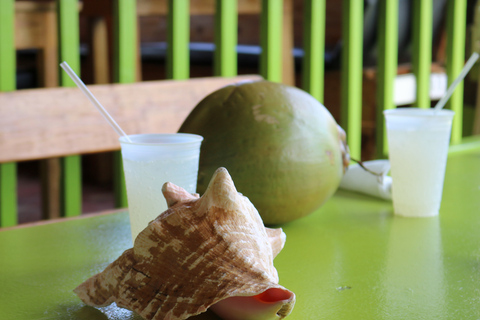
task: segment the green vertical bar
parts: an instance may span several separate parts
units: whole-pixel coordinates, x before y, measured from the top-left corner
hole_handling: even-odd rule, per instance
[[[168,0],[167,33],[167,44],[168,42],[166,65],[168,79],[185,79],[189,78],[189,27],[189,0]]]
[[[413,71],[416,77],[416,102],[415,106],[419,108],[430,108],[430,79],[432,56],[432,31],[433,27],[432,12],[433,9],[432,0],[417,0],[413,2],[414,6],[413,15],[413,42],[412,63]]]
[[[342,51],[341,86],[341,108],[342,110],[341,123],[347,134],[347,142],[349,146],[351,156],[357,159],[361,159],[361,137],[362,105],[362,76],[363,44],[363,1],[353,0],[343,0],[342,15],[342,32],[344,41],[344,45]]]
[[[62,160],[63,176],[62,174],[63,184],[63,192],[64,196],[63,203],[63,214],[65,217],[74,216],[80,215],[82,211],[81,166],[81,157],[77,155],[73,156],[68,156],[63,158]]]
[[[80,74],[79,26],[79,8],[77,0],[57,0],[58,35],[59,43],[59,62],[66,61],[77,74]],[[63,210],[62,214],[65,216],[73,216],[80,215],[82,210],[81,173],[81,159],[79,155],[74,155],[62,158],[63,175],[62,173],[63,199]],[[75,87],[75,85],[68,75],[59,68],[60,76],[60,84],[64,87]]]
[[[215,26],[215,43],[214,66],[214,74],[217,76],[233,76],[237,75],[237,54],[236,50],[237,42],[238,14],[237,16],[237,0],[217,0],[216,3]]]
[[[262,0],[261,25],[261,44],[262,50],[260,58],[260,73],[266,80],[277,82],[282,82],[282,48],[283,4],[283,0]]]
[[[308,92],[318,100],[323,103],[324,95],[324,62],[325,40],[325,18],[326,4],[325,0],[304,0],[304,53],[302,73],[303,77],[303,89]]]
[[[121,83],[131,83],[136,81],[137,67],[136,61],[137,39],[137,25],[136,4],[136,0],[114,0],[114,45],[115,49],[114,54],[114,82]],[[115,206],[119,208],[128,207],[128,203],[126,189],[121,152],[116,150],[113,155],[113,170],[115,202]]]
[[[387,144],[385,122],[383,112],[385,110],[394,108],[393,96],[394,82],[397,73],[398,57],[398,0],[381,0],[379,10],[378,33],[378,54],[377,71],[378,69],[376,98],[377,102],[376,125],[376,148],[377,158],[384,158],[387,153]]]
[[[114,174],[113,177],[114,183],[115,207],[120,208],[124,208],[128,207],[128,202],[126,189],[126,185],[123,167],[123,161],[121,151],[114,151],[113,156],[113,170]]]
[[[136,81],[136,61],[137,39],[137,27],[136,4],[136,0],[115,0],[113,8],[114,8],[114,45],[115,49],[114,54],[114,82],[121,83],[131,83]]]
[[[79,12],[78,0],[57,0],[58,37],[59,43],[59,62],[66,61],[73,70],[78,74],[80,74],[79,31],[79,20],[78,16]],[[60,77],[59,77],[61,86],[66,87],[75,87],[74,83],[68,75],[59,67]]]
[[[16,163],[11,162],[9,163],[4,163],[0,164],[0,227],[14,226],[18,223],[17,204],[17,176]]]
[[[13,91],[16,87],[16,63],[14,41],[14,0],[2,0],[0,3],[0,91]],[[4,163],[0,164],[0,227],[12,226],[18,224],[17,203],[17,193],[16,163]]]
[[[2,0],[0,3],[0,76],[0,91],[12,91],[16,89],[15,79],[16,63],[14,41],[14,0]]]
[[[451,0],[448,2],[447,13],[447,66],[448,87],[456,79],[464,66],[465,46],[466,14],[467,0]],[[451,138],[451,142],[455,144],[460,142],[462,138],[463,112],[463,98],[464,90],[463,81],[458,84],[447,104],[447,107],[456,112],[453,120]]]

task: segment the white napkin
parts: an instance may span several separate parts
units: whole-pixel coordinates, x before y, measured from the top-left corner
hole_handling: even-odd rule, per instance
[[[339,187],[343,189],[358,192],[388,200],[392,200],[391,188],[392,182],[392,178],[386,174],[390,171],[390,164],[388,160],[375,160],[363,162],[363,165],[370,170],[381,174],[381,176],[377,176],[364,170],[359,164],[354,164],[349,166],[348,169],[343,177]]]

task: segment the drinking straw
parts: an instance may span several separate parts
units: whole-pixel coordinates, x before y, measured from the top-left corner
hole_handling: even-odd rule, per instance
[[[457,85],[461,82],[473,66],[476,61],[479,57],[479,54],[475,51],[468,60],[464,67],[457,78],[455,79],[448,89],[446,93],[438,102],[434,108],[436,110],[440,110],[443,108],[455,89]]]
[[[87,97],[90,101],[97,109],[112,127],[116,132],[120,136],[124,136],[128,142],[132,142],[128,136],[121,128],[106,110],[99,102],[94,96],[84,83],[64,60],[60,65],[64,70],[70,77],[78,87]]]

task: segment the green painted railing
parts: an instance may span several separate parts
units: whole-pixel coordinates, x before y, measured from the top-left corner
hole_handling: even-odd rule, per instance
[[[78,74],[80,74],[79,33],[78,1],[74,0],[57,0],[58,33],[59,47],[59,61],[67,61],[71,68]],[[73,216],[80,215],[82,211],[81,155],[73,155],[62,158],[62,216]],[[61,72],[59,67],[60,77],[60,85],[66,87],[75,87],[75,84],[65,72]]]
[[[430,96],[430,80],[432,56],[432,15],[433,7],[432,0],[424,0],[420,1],[413,1],[414,8],[413,15],[413,32],[412,37],[413,41],[412,64],[413,71],[416,77],[416,107],[421,108],[429,108],[431,103]]]
[[[236,50],[237,42],[238,17],[237,0],[217,0],[216,3],[215,26],[215,41],[214,64],[214,75],[219,76],[233,76],[237,75],[237,54]]]
[[[465,47],[465,32],[467,5],[467,0],[451,0],[448,2],[447,13],[447,68],[448,86],[452,83],[459,74],[464,65]],[[452,127],[451,140],[453,144],[457,144],[461,142],[463,129],[463,96],[464,90],[462,81],[458,86],[448,102],[447,107],[455,112]]]
[[[262,0],[261,25],[261,39],[260,37],[262,51],[260,58],[260,73],[265,79],[277,82],[281,82],[282,78],[282,34],[283,0]]]
[[[167,39],[167,58],[166,62],[167,76],[168,79],[186,79],[190,77],[189,48],[189,38],[190,34],[189,27],[189,0],[168,0],[168,6],[169,10],[168,14]]]
[[[136,4],[136,0],[114,0],[114,51],[113,55],[114,61],[114,82],[119,83],[132,83],[136,81],[137,73],[136,57],[137,43],[137,25]],[[116,208],[128,207],[125,179],[123,169],[123,163],[120,151],[114,152],[113,169],[115,204]]]
[[[378,158],[384,158],[387,154],[387,144],[385,124],[383,120],[383,111],[389,109],[395,108],[393,99],[394,81],[397,73],[398,37],[398,0],[390,0],[388,1],[381,1],[379,7],[378,32],[377,36],[378,40],[378,48],[376,100],[376,117],[377,121],[376,130],[376,153]]]
[[[363,10],[363,0],[343,0],[341,83],[341,125],[346,130],[351,153],[354,158],[361,158],[362,136]],[[377,124],[376,141],[378,157],[385,157],[387,153],[383,115],[383,110],[393,108],[393,84],[397,72],[398,32],[398,0],[380,0],[378,19],[378,47],[376,109]],[[326,0],[304,0],[304,46],[304,55],[302,69],[303,88],[320,101],[324,101],[324,68]],[[136,0],[114,0],[114,82],[127,83],[136,81],[137,71],[136,59],[137,39]],[[417,79],[417,106],[424,108],[430,107],[429,87],[432,52],[432,0],[413,1],[413,35],[412,66]],[[261,52],[259,73],[268,80],[280,82],[282,78],[282,48],[283,0],[260,0],[261,4]],[[189,46],[189,0],[169,0],[167,42],[166,77],[172,79],[184,79],[190,77]],[[232,76],[237,74],[237,54],[236,50],[238,22],[237,0],[217,0],[215,20],[215,47],[213,71],[215,75]],[[449,0],[447,11],[447,73],[450,84],[463,67],[465,50],[466,0]],[[57,0],[59,36],[59,61],[66,60],[76,72],[80,74],[78,6],[78,0]],[[15,90],[14,5],[14,0],[1,0],[0,8],[0,91]],[[81,214],[81,158],[76,154],[63,159],[63,211],[66,216]],[[2,163],[0,167],[0,227],[17,224],[16,163]],[[462,125],[463,87],[459,86],[447,106],[456,112],[452,135],[452,143],[461,142]],[[116,153],[115,169],[117,206],[127,206],[120,154]],[[65,87],[74,85],[64,72],[60,72],[60,84]]]
[[[361,159],[361,135],[362,113],[362,90],[363,40],[363,1],[353,0],[343,0],[342,4],[343,8],[342,21],[342,32],[343,40],[341,76],[342,76],[341,87],[341,125],[345,130],[347,134],[347,142],[349,146],[351,156],[356,159]]]
[[[14,0],[4,0],[0,2],[0,91],[11,91],[15,90],[16,84],[15,75],[16,67],[16,61],[14,43]],[[17,179],[16,175],[17,168],[16,163],[2,163],[0,166],[0,227],[12,226],[18,224],[17,211],[17,196],[16,191]]]

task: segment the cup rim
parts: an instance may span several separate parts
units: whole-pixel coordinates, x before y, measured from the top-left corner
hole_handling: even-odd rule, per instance
[[[390,116],[396,116],[419,117],[433,117],[431,116],[440,117],[452,117],[455,113],[454,111],[447,109],[435,110],[434,108],[430,108],[426,109],[420,108],[407,107],[405,108],[397,108],[385,110],[383,112],[385,116],[389,115]]]
[[[154,133],[150,134],[133,134],[127,136],[133,141],[128,141],[125,136],[120,137],[119,140],[120,143],[126,145],[143,145],[147,146],[170,145],[182,145],[202,142],[204,138],[200,135],[187,133]],[[157,138],[163,138],[162,141],[155,142],[135,141],[136,138],[149,138],[153,139]]]

